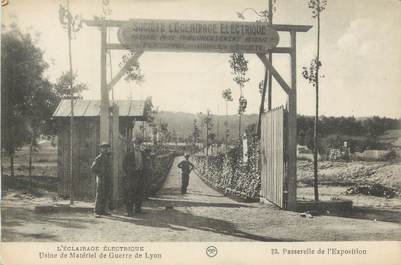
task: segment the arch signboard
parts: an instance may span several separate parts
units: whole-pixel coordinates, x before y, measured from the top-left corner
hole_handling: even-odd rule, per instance
[[[211,21],[181,20],[163,20],[141,19],[130,20],[130,21],[119,27],[118,34],[118,38],[121,44],[132,50],[151,51],[197,52],[205,52],[228,53],[236,52],[247,53],[267,53],[269,49],[276,47],[279,42],[279,36],[276,30],[271,27],[267,22],[245,22]]]

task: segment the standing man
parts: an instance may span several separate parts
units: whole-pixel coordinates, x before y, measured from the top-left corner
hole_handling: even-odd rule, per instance
[[[154,160],[155,156],[154,152],[152,151],[151,147],[142,148],[143,150],[142,155],[143,153],[143,164],[144,170],[143,168],[144,186],[144,190],[143,199],[146,199],[153,194],[150,193],[152,192],[151,187],[151,181],[153,177]]]
[[[190,155],[186,153],[184,156],[186,158],[178,164],[178,168],[180,168],[182,172],[182,179],[181,194],[183,194],[187,193],[187,187],[189,183],[189,179],[190,173],[195,167],[188,159],[189,159]]]
[[[98,218],[102,215],[111,215],[106,210],[108,204],[110,199],[112,181],[111,180],[111,155],[110,145],[105,142],[100,145],[100,154],[97,156],[92,164],[91,169],[94,174],[96,174],[96,191],[95,210],[94,208],[95,213],[95,217]]]
[[[123,169],[125,173],[124,181],[125,191],[125,200],[127,212],[128,217],[133,215],[133,208],[135,204],[135,213],[141,213],[141,209],[144,193],[145,185],[146,183],[144,173],[144,160],[143,153],[141,149],[142,140],[140,137],[136,137],[132,144],[123,161]]]

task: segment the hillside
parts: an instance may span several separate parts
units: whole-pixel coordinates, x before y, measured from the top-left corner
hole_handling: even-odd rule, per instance
[[[199,117],[195,114],[180,112],[160,111],[156,118],[156,123],[163,122],[167,123],[169,131],[176,131],[180,138],[184,137],[185,138],[192,134],[193,130],[193,124],[195,119],[199,119]],[[213,132],[217,134],[218,139],[223,140],[224,138],[224,122],[227,116],[223,115],[212,115],[213,123]],[[236,139],[238,136],[238,115],[228,115],[228,127],[230,131],[230,139]],[[257,122],[258,118],[258,114],[252,114],[248,115],[242,115],[242,128],[241,133],[244,133],[245,129],[250,125]],[[198,127],[201,128],[201,125],[198,120]]]

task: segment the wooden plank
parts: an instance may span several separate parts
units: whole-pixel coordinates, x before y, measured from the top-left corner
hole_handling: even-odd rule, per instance
[[[128,50],[128,47],[124,45],[123,45],[120,43],[109,43],[107,44],[106,45],[106,49],[111,50]]]
[[[106,44],[106,49],[111,50],[129,50],[129,48],[127,46],[120,43],[110,43]],[[276,47],[268,50],[272,53],[285,54],[290,54],[291,52],[291,48],[289,47]],[[133,50],[136,51],[138,50]]]
[[[263,166],[264,153],[263,140],[262,136],[263,137],[262,119],[263,115],[261,117],[261,124],[260,133],[261,137],[259,142],[260,146],[259,168],[260,168],[261,174],[261,189],[259,193],[260,197],[263,197]]]
[[[268,198],[271,202],[271,196],[272,178],[272,158],[271,153],[272,155],[271,148],[271,113],[269,113],[268,118],[268,123],[267,121],[268,129],[267,127],[268,133],[268,155],[268,176],[267,174],[268,180],[268,184],[267,188],[268,192]]]
[[[281,76],[268,59],[265,55],[266,54],[257,54],[257,55],[265,66],[277,81],[286,93],[289,94],[291,89],[289,85],[286,82]]]
[[[270,152],[270,177],[269,175],[270,180],[270,184],[269,188],[270,192],[270,200],[274,202],[275,202],[274,197],[274,149],[273,151],[274,145],[274,130],[273,117],[273,113],[271,112],[269,116],[269,124],[270,136],[269,134],[270,144],[269,148]]]
[[[113,105],[113,117],[112,122],[113,126],[112,137],[112,141],[113,163],[113,174],[112,178],[113,188],[112,195],[113,204],[114,206],[117,202],[119,197],[119,164],[120,147],[121,149],[119,138],[119,109],[117,105]]]
[[[280,145],[280,147],[278,151],[278,156],[279,162],[277,166],[278,166],[279,186],[279,197],[278,197],[281,208],[284,208],[283,199],[283,183],[284,177],[283,172],[284,174],[283,168],[284,164],[283,155],[283,148],[284,150],[283,141],[283,110],[281,107],[279,110],[279,115],[278,124],[279,122],[278,131],[278,141]]]
[[[114,86],[126,73],[129,67],[136,63],[139,58],[143,53],[143,51],[139,51],[132,55],[128,60],[126,63],[113,78],[107,86],[108,90],[111,90]]]
[[[129,20],[81,20],[88,26],[99,27],[103,26],[108,27],[119,27],[128,23],[129,23]],[[281,24],[273,24],[272,26],[275,30],[280,31],[285,31],[289,32],[293,31],[298,32],[305,32],[309,31],[312,27],[311,25],[301,25]]]
[[[296,120],[297,112],[297,103],[296,96],[297,98],[296,77],[297,70],[296,67],[296,32],[291,30],[291,44],[292,50],[291,57],[291,85],[292,87],[291,92],[288,96],[289,100],[288,101],[288,210],[296,210],[297,188],[297,168],[296,170],[297,163],[296,159],[297,137],[297,124]]]
[[[68,196],[69,196],[70,184],[70,159],[70,151],[69,153],[70,147],[70,131],[66,126],[64,131],[63,129],[64,135],[65,133],[64,142],[64,149],[63,147],[64,153],[64,173],[65,171],[64,178],[64,185],[65,195]],[[69,120],[65,123],[68,124],[69,124]]]
[[[265,135],[266,161],[266,165],[265,163],[266,169],[266,187],[265,185],[266,194],[265,199],[269,198],[270,194],[269,193],[269,188],[270,182],[269,184],[270,178],[269,180],[270,170],[269,166],[270,160],[270,154],[269,145],[270,147],[269,140],[269,132],[268,130],[270,126],[269,125],[269,117],[268,113],[266,113],[265,122]]]
[[[94,129],[96,138],[94,144],[94,152],[93,161],[98,154],[99,154],[100,150],[99,146],[100,142],[100,119],[96,119],[94,125]],[[96,178],[94,174],[93,175],[94,187],[93,192],[94,190],[94,194],[96,194]]]
[[[86,122],[80,119],[75,121],[75,128],[74,147],[76,147],[74,153],[74,198],[78,199],[83,197],[85,193],[84,192],[85,188],[83,184],[84,184],[82,168],[82,161],[84,157],[82,150],[83,144],[83,143],[85,136],[83,133],[83,130]]]
[[[274,186],[274,199],[276,204],[280,206],[278,203],[278,199],[277,198],[278,194],[277,185],[277,162],[277,111],[273,111],[273,155],[274,159],[273,162],[273,166]]]
[[[263,114],[262,119],[262,125],[261,127],[263,138],[261,138],[262,157],[261,160],[262,165],[261,168],[261,176],[261,180],[263,180],[263,183],[261,184],[261,188],[262,194],[261,192],[261,197],[266,197],[266,147],[265,138],[266,132],[265,128],[266,120],[265,122],[266,116],[267,115]]]
[[[109,92],[107,88],[106,77],[106,50],[105,46],[107,39],[107,34],[106,27],[101,27],[101,75],[101,82],[100,86],[101,88],[100,121],[100,141],[109,143],[110,139],[110,127],[109,100]]]
[[[300,25],[282,24],[273,24],[272,27],[278,31],[295,32],[305,32],[309,31],[312,27],[311,25]]]
[[[266,116],[266,144],[266,179],[267,177],[266,185],[265,190],[266,188],[266,198],[269,198],[270,196],[269,190],[270,184],[270,177],[269,177],[271,173],[270,172],[270,149],[269,129],[270,127],[269,122],[269,118],[267,114]]]
[[[273,170],[274,174],[274,197],[275,203],[279,206],[280,206],[278,200],[278,184],[277,165],[278,162],[277,157],[277,148],[278,150],[277,141],[277,110],[273,111],[273,135],[274,159],[274,166]]]
[[[268,140],[268,130],[267,132],[268,124],[267,126],[268,120],[268,116],[267,112],[264,119],[265,125],[265,141],[264,139],[265,145],[266,154],[265,167],[266,171],[265,175],[266,179],[265,186],[265,198],[268,198],[268,185],[269,177],[268,179],[269,169],[268,167],[269,159]]]
[[[57,166],[57,172],[58,172],[57,176],[59,180],[59,182],[58,193],[61,194],[65,195],[65,171],[64,169],[66,165],[65,166],[64,155],[64,132],[63,123],[59,122],[57,124],[58,128],[57,139],[57,151],[58,155]]]

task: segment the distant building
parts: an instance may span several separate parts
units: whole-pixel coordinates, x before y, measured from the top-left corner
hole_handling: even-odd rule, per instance
[[[297,145],[297,159],[302,159],[311,160],[312,162],[313,158],[313,154],[312,150],[310,150],[307,146],[301,145]],[[318,160],[321,160],[320,154],[318,152]]]
[[[390,153],[390,151],[388,150],[365,150],[362,152],[354,152],[352,156],[353,159],[356,160],[377,161],[383,161],[387,159],[387,157]]]
[[[92,162],[99,152],[100,136],[100,100],[77,100],[74,104],[74,150],[73,164],[74,188],[74,195],[76,199],[93,199],[95,195],[95,177],[91,172],[90,167]],[[58,168],[57,175],[59,179],[58,191],[60,195],[68,196],[70,187],[70,123],[71,109],[70,100],[62,100],[53,115],[57,125],[57,142],[58,154],[57,164]],[[114,157],[115,161],[122,161],[122,158],[126,151],[128,144],[131,140],[134,121],[144,121],[144,110],[145,102],[134,100],[118,100],[114,102],[118,106],[119,112],[119,143],[114,144],[118,150],[117,154],[121,157]],[[122,169],[120,163],[118,172],[120,181],[122,178]],[[113,131],[111,128],[111,136]]]

